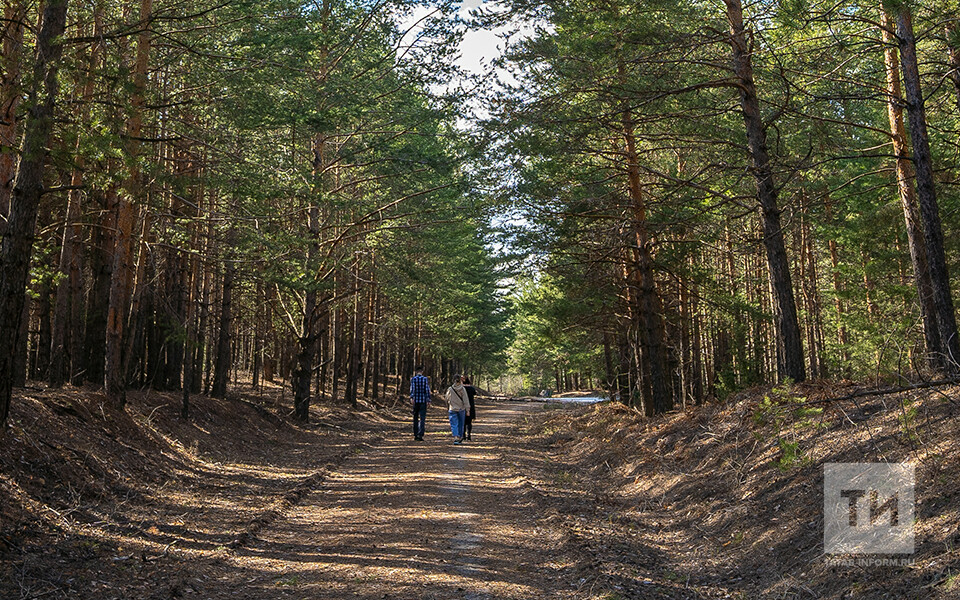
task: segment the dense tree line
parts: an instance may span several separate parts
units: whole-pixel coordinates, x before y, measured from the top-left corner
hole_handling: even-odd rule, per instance
[[[955,3],[896,0],[818,4],[804,1],[742,4],[741,0],[625,3],[564,2],[515,0],[480,17],[489,25],[522,18],[533,24],[534,35],[513,42],[502,63],[515,79],[507,94],[489,99],[496,110],[486,126],[501,202],[514,212],[507,233],[517,247],[528,247],[539,272],[520,287],[516,302],[517,339],[512,351],[515,367],[534,376],[530,386],[574,387],[577,377],[598,380],[649,415],[757,383],[814,377],[937,376],[956,373],[960,349],[951,290],[957,288],[957,232],[960,102],[958,9]]]
[[[534,388],[604,386],[650,415],[763,382],[823,377],[955,375],[960,354],[950,272],[956,274],[960,103],[960,28],[954,3],[890,0],[822,5],[801,0],[743,5],[740,0],[626,3],[504,1],[478,16],[483,25],[530,24],[533,34],[515,38],[500,62],[513,82],[489,87],[483,144],[458,126],[469,98],[452,86],[458,38],[454,4],[432,4],[410,33],[398,28],[418,6],[414,3],[270,0],[265,2],[48,0],[41,4],[4,1],[0,127],[0,340],[0,420],[6,418],[12,387],[34,381],[102,385],[109,403],[121,409],[130,386],[182,391],[185,417],[194,392],[225,396],[232,385],[282,380],[292,389],[296,417],[307,419],[311,399],[323,396],[349,401],[398,392],[417,361],[442,381],[453,371],[496,374],[513,331],[512,362]],[[502,306],[503,259],[514,260],[512,307]]]
[[[109,404],[121,409],[130,386],[183,391],[182,414],[187,417],[192,393],[226,394],[230,385],[284,380],[293,387],[296,417],[307,420],[311,398],[326,396],[356,402],[359,396],[380,397],[398,392],[417,361],[442,380],[455,370],[480,374],[496,369],[504,347],[503,312],[497,291],[498,267],[484,243],[488,224],[478,217],[467,164],[474,145],[455,124],[459,92],[435,92],[454,73],[448,65],[458,38],[447,6],[438,6],[409,33],[396,25],[413,6],[398,2],[268,0],[264,2],[49,0],[43,3],[4,2],[0,140],[0,226],[3,237],[0,324],[0,422],[6,419],[12,389],[30,378],[56,385],[102,384]]]

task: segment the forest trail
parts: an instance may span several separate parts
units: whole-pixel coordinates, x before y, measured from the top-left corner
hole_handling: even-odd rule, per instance
[[[557,403],[481,402],[473,441],[453,446],[442,406],[430,409],[425,443],[414,443],[407,410],[369,407],[360,412],[330,403],[315,407],[310,425],[293,424],[251,401],[198,398],[192,421],[179,420],[174,394],[133,394],[129,414],[100,413],[96,394],[39,391],[17,403],[11,432],[0,459],[0,598],[68,600],[279,599],[551,599],[568,600],[754,598],[957,598],[959,564],[957,522],[960,474],[954,457],[959,437],[955,390],[919,390],[911,405],[917,409],[907,438],[897,397],[877,395],[848,406],[830,406],[816,418],[792,409],[774,422],[763,389],[652,421],[615,402],[582,407]],[[846,568],[829,563],[822,553],[823,464],[830,462],[904,462],[918,458],[918,545],[911,564],[895,568]],[[805,460],[787,467],[776,435],[793,431]],[[794,387],[790,398],[837,397],[845,388],[809,385]]]
[[[395,599],[466,598],[470,599],[575,597],[578,583],[557,575],[564,565],[562,533],[543,524],[541,507],[535,502],[521,476],[503,460],[503,453],[522,449],[524,441],[511,436],[511,423],[540,406],[529,404],[501,404],[485,407],[475,426],[473,440],[453,446],[448,428],[432,413],[425,442],[412,442],[407,429],[391,431],[368,451],[345,460],[325,481],[279,518],[230,553],[219,574],[194,590],[203,598],[384,598]]]

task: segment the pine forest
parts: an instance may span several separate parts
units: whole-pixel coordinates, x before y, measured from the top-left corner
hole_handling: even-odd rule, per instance
[[[489,557],[454,568],[452,578],[520,570],[458,597],[458,583],[381,597],[748,598],[953,597],[960,561],[953,549],[960,496],[956,417],[960,364],[956,298],[960,285],[960,5],[954,0],[757,0],[256,0],[4,0],[0,60],[0,489],[0,551],[29,555],[16,523],[55,523],[58,536],[100,523],[110,520],[89,507],[152,495],[123,493],[148,471],[162,489],[173,447],[211,481],[248,460],[229,440],[270,454],[248,506],[267,512],[198,551],[238,553],[292,510],[307,510],[310,489],[361,472],[420,472],[413,449],[395,464],[350,440],[408,435],[412,377],[419,366],[433,386],[432,426],[449,436],[445,396],[462,374],[471,378],[493,430],[502,471],[470,471],[477,487],[500,477],[537,496],[522,506],[554,506],[565,528],[555,553],[581,552],[564,567],[506,543],[500,556],[476,516],[494,504],[502,522],[508,505],[438,485],[437,495],[476,503],[468,536],[450,543],[459,557],[482,545]],[[630,492],[646,510],[668,511],[667,493],[713,501],[712,482],[731,481],[717,497],[755,498],[779,512],[788,500],[768,485],[778,481],[819,511],[822,465],[847,461],[917,462],[918,498],[947,498],[918,508],[918,566],[909,574],[832,577],[825,566],[805,585],[797,547],[823,548],[801,522],[781,547],[737,520],[669,521],[688,536],[711,538],[741,581],[720,568],[698,581],[699,554],[645,572],[677,549],[661,539],[622,551],[639,561],[635,567],[602,542],[631,509],[611,509],[584,526],[564,490],[592,484],[591,509]],[[41,577],[13,558],[3,576],[20,598],[178,598],[193,582],[111,594]],[[263,590],[192,589],[204,598],[279,598],[320,581],[262,565]],[[330,588],[304,588],[305,597],[379,597],[355,571],[338,571]],[[174,556],[158,540],[129,562],[162,573]],[[535,402],[553,395],[608,401],[542,413]],[[711,484],[662,488],[659,476],[697,472]],[[788,564],[776,577],[765,571],[762,545]],[[524,438],[543,442],[543,465],[521,450]],[[138,452],[140,468],[103,452]],[[445,466],[479,470],[479,455]],[[136,521],[163,532],[168,516]],[[126,556],[127,540],[97,556]],[[287,433],[263,433],[255,423],[273,423]],[[204,578],[228,577],[207,562]],[[111,490],[92,493],[84,476]],[[360,463],[334,477],[333,465]]]

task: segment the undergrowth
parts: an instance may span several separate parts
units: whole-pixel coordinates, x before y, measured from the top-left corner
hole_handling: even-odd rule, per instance
[[[753,422],[756,427],[753,433],[758,441],[765,441],[763,429],[770,427],[780,452],[775,464],[781,472],[786,472],[796,467],[801,467],[811,463],[811,458],[802,446],[802,441],[806,432],[824,427],[823,419],[823,408],[818,406],[807,406],[807,398],[794,393],[792,382],[788,379],[782,384],[773,388],[760,402],[753,414]]]

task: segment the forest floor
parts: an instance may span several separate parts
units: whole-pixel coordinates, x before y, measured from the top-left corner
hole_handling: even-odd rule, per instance
[[[196,396],[191,421],[178,420],[178,394],[136,393],[124,414],[102,410],[97,391],[29,389],[14,399],[11,426],[0,446],[0,598],[157,599],[385,598],[389,599],[630,598],[960,598],[960,489],[958,389],[944,388],[796,408],[801,404],[850,391],[838,385],[811,384],[786,391],[752,390],[722,402],[646,421],[622,406],[519,402],[481,403],[473,441],[452,445],[443,408],[431,408],[426,441],[414,443],[404,408],[317,403],[309,426],[291,423],[283,400],[249,394],[222,401]],[[831,566],[822,553],[823,462],[912,461],[917,469],[917,551],[903,567]]]

